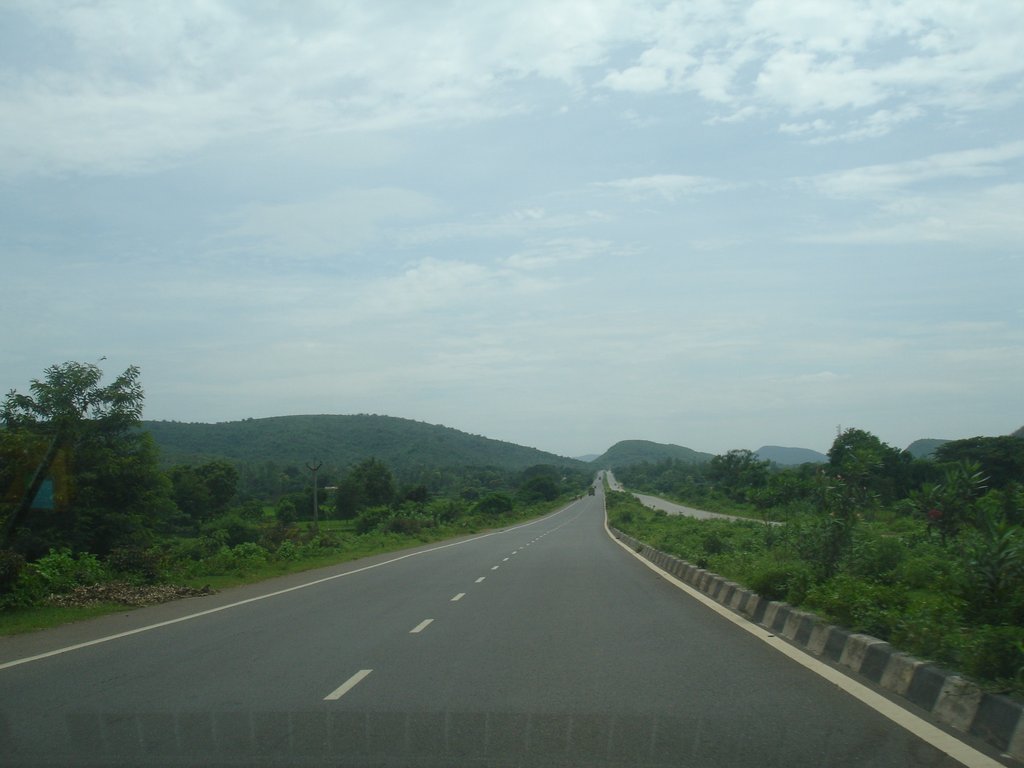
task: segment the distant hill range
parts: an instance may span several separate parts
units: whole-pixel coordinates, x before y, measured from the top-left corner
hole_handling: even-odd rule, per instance
[[[924,459],[931,458],[937,448],[950,441],[945,439],[930,439],[918,439],[911,443],[906,449],[915,459]]]
[[[796,466],[806,463],[828,463],[827,455],[811,449],[794,447],[768,446],[760,447],[755,453],[761,461],[770,461],[781,466]]]
[[[448,468],[468,466],[493,466],[508,470],[517,470],[540,464],[588,468],[584,462],[531,448],[466,433],[447,427],[393,417],[374,415],[301,415],[275,417],[209,424],[166,421],[144,421],[142,427],[152,435],[161,452],[161,460],[164,465],[205,462],[216,458],[245,462],[265,462],[301,466],[317,458],[334,469],[344,469],[366,458],[375,457],[387,463],[398,476],[431,468]]]
[[[664,444],[641,440],[626,440],[617,443],[590,463],[601,468],[610,468],[623,467],[644,462],[652,463],[668,459],[676,459],[691,463],[704,463],[713,458],[713,454],[700,452],[685,447],[672,444]]]

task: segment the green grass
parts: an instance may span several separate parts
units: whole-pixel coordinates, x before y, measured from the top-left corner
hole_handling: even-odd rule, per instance
[[[95,605],[80,607],[39,606],[27,608],[9,609],[0,613],[0,636],[12,635],[50,628],[64,624],[95,618],[113,613],[132,611],[135,608],[115,603],[104,603]]]

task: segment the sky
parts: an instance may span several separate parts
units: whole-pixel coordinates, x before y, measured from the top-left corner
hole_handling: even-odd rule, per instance
[[[602,452],[621,439],[646,439],[716,453],[771,444],[827,450],[839,428],[864,428],[899,449],[916,439],[1006,434],[1024,424],[1024,6],[1020,0],[789,0],[658,2],[558,0],[415,1],[1,0],[0,10],[0,389],[25,391],[47,366],[71,360],[101,365],[108,381],[130,365],[140,366],[147,419],[213,422],[307,413],[373,413],[415,419],[570,456]]]

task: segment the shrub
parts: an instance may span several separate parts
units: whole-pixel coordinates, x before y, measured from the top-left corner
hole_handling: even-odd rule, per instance
[[[0,550],[0,594],[10,592],[13,588],[26,564],[24,557],[18,553],[12,550]]]
[[[257,541],[260,537],[262,532],[258,524],[246,519],[235,513],[229,513],[224,515],[217,517],[202,525],[201,530],[202,535],[216,540],[229,546],[234,546],[244,543]]]
[[[302,552],[302,548],[296,545],[293,541],[287,540],[281,542],[276,551],[275,555],[279,560],[292,561],[300,559]]]
[[[104,567],[95,555],[88,553],[81,553],[74,557],[68,549],[57,551],[51,549],[48,555],[31,564],[28,570],[35,577],[39,579],[49,592],[54,593],[71,591],[75,586],[94,584],[104,579],[106,575]]]
[[[357,533],[364,534],[378,529],[387,519],[391,514],[391,510],[386,506],[376,506],[364,509],[358,514],[355,524],[355,529]]]
[[[904,589],[883,584],[846,574],[839,574],[829,580],[813,587],[807,592],[807,602],[809,606],[822,612],[830,619],[850,629],[866,633],[882,639],[890,639],[904,616],[909,597]]]
[[[991,681],[1009,681],[1019,686],[1024,685],[1024,627],[983,625],[973,629],[962,653],[962,667],[965,672],[978,678]]]
[[[765,557],[754,565],[744,580],[750,588],[766,599],[773,600],[784,600],[793,605],[798,605],[803,602],[813,582],[813,573],[805,564],[794,560],[781,561]]]
[[[883,535],[862,525],[855,531],[850,549],[843,563],[844,570],[852,575],[885,583],[892,583],[897,569],[905,557],[906,548],[902,540],[897,537]]]
[[[926,659],[942,660],[953,664],[960,654],[960,648],[963,642],[963,633],[959,631],[962,620],[962,601],[951,595],[926,592],[910,592],[908,596],[908,601],[894,627],[891,639],[894,645],[908,652]]]
[[[489,494],[476,503],[473,508],[473,513],[490,516],[495,516],[507,513],[512,511],[514,507],[514,500],[507,493],[497,492]]]
[[[111,571],[119,576],[143,583],[152,584],[159,580],[161,573],[161,555],[156,549],[145,549],[134,547],[123,547],[112,550],[105,559],[107,566]]]
[[[249,571],[255,570],[267,562],[270,553],[254,542],[246,542],[233,547],[224,546],[215,554],[197,563],[194,572],[198,575],[209,575],[233,573],[243,574]]]

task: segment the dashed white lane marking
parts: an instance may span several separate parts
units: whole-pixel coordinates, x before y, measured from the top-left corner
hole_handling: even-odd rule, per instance
[[[494,566],[492,566],[491,570],[497,570],[501,567],[497,565]]]
[[[0,671],[17,666],[105,643],[205,616],[289,593],[338,579],[348,577],[410,558],[453,547],[460,546],[541,523],[574,507],[577,502],[573,503],[547,516],[526,523],[461,540],[402,555],[394,558],[275,591],[168,620],[155,623],[118,633],[55,649],[37,654],[0,663]]]
[[[459,593],[452,597],[450,601],[455,602],[460,600],[464,597],[466,593],[462,592],[464,593]]]
[[[482,576],[480,577],[478,577],[475,581],[475,583],[480,583],[485,580],[486,577]]]
[[[372,672],[372,668],[360,670],[340,686],[324,698],[325,701],[331,701],[339,699],[348,692]]]
[[[428,626],[433,622],[433,619],[425,619],[419,624],[411,630],[410,629],[410,634],[420,633]]]
[[[504,557],[506,558],[503,558],[502,562],[507,562],[509,559],[509,557]]]

